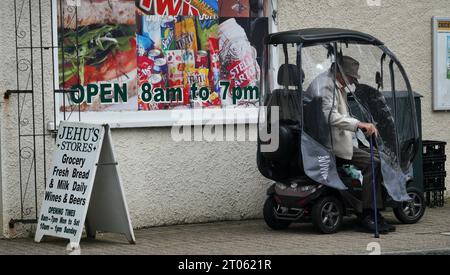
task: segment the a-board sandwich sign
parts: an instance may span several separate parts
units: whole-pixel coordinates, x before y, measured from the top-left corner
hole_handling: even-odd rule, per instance
[[[101,231],[125,234],[130,243],[135,243],[135,239],[129,216],[122,184],[118,172],[113,150],[109,125],[102,125],[68,122],[62,122],[58,130],[55,150],[38,221],[35,241],[40,242],[44,235],[67,239],[71,242],[79,245],[83,232],[84,225],[89,237],[95,237],[96,231]]]

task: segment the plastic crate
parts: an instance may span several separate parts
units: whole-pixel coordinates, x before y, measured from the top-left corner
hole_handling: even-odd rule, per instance
[[[430,157],[440,157],[445,156],[445,150],[446,142],[436,141],[423,141],[423,154],[424,160]]]
[[[437,172],[446,172],[445,165],[447,159],[445,155],[443,156],[439,156],[424,158],[423,163],[423,168],[424,174],[432,173]]]
[[[424,173],[424,190],[427,191],[440,190],[445,189],[445,185],[446,173],[445,171],[443,172],[428,172]]]
[[[445,203],[445,190],[447,189],[442,189],[444,190],[439,190],[426,192],[425,196],[426,198],[427,206],[431,208],[440,207],[444,207]]]

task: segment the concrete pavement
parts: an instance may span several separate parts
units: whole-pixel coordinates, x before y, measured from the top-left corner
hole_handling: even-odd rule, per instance
[[[292,255],[315,254],[369,254],[368,245],[380,248],[382,254],[450,254],[450,205],[443,208],[428,209],[422,221],[415,225],[397,225],[397,232],[381,236],[380,240],[375,240],[372,235],[355,231],[355,219],[346,219],[342,230],[334,235],[318,235],[311,224],[300,224],[291,226],[287,231],[273,231],[266,226],[263,220],[258,220],[204,224],[172,226],[135,230],[137,245],[129,245],[124,236],[113,234],[98,234],[97,240],[82,240],[80,254],[110,254],[205,255],[223,254],[230,255]],[[66,250],[67,241],[50,238],[45,239],[43,243],[37,244],[30,239],[0,240],[0,254],[69,254]],[[393,215],[386,212],[385,216],[393,223],[398,224]]]

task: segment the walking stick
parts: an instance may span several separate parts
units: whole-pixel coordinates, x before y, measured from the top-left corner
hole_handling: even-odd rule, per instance
[[[372,175],[372,180],[373,196],[373,200],[374,216],[375,228],[374,237],[378,239],[379,237],[380,239],[378,224],[378,212],[377,203],[376,184],[375,164],[374,157],[374,139],[373,134],[370,138],[371,163]]]

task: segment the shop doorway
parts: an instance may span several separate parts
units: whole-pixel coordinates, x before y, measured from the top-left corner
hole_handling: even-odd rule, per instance
[[[15,180],[13,184],[15,196],[13,204],[15,216],[9,221],[9,227],[14,228],[16,224],[36,224],[38,219],[38,198],[45,188],[47,179],[49,155],[55,141],[55,131],[56,111],[55,104],[58,94],[68,95],[69,91],[58,89],[58,71],[57,64],[60,41],[55,30],[55,26],[63,30],[66,22],[59,22],[57,15],[58,4],[65,0],[14,0],[14,24],[15,40],[9,43],[15,43],[16,66],[11,69],[11,75],[16,78],[15,89],[6,91],[4,98],[12,106],[11,113],[15,122],[7,137],[13,140],[8,142],[8,146],[14,146],[16,154],[13,158],[8,159],[9,167],[13,166],[17,169]],[[77,1],[72,1],[75,5],[68,11],[73,13],[73,20],[77,23]],[[68,110],[67,118],[77,110]]]

